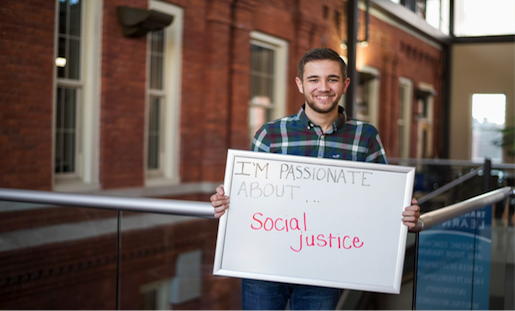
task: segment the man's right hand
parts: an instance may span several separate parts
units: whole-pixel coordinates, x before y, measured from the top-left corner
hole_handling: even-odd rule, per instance
[[[229,206],[229,197],[225,195],[223,185],[221,185],[216,188],[216,193],[211,196],[210,199],[211,203],[214,208],[215,215],[213,215],[217,218],[220,218],[225,212],[225,211]]]

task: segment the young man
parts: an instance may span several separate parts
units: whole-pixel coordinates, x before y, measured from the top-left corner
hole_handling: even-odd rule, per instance
[[[367,162],[386,163],[385,153],[377,131],[372,125],[360,121],[347,119],[344,109],[337,104],[351,82],[346,75],[346,64],[336,52],[327,48],[316,48],[308,51],[301,60],[298,67],[298,76],[295,80],[300,93],[304,95],[305,102],[298,113],[263,125],[255,134],[251,150],[259,152],[277,153]],[[289,300],[291,309],[335,309],[341,293],[341,289],[242,279],[242,309],[285,309]],[[229,206],[229,198],[224,195],[223,186],[219,186],[210,198],[216,217],[221,217]],[[402,222],[411,229],[415,226],[420,216],[420,210],[415,199],[412,206],[406,208],[402,215]]]

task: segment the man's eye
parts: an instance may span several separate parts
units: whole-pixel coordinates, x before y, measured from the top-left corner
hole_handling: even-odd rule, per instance
[[[307,81],[311,82],[318,82],[318,80],[316,79],[311,79]]]

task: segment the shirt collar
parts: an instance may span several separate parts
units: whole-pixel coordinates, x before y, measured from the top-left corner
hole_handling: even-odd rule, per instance
[[[344,108],[338,105],[339,117],[333,124],[333,132],[337,131],[339,129],[343,128],[344,124],[346,123],[347,119],[346,113]],[[300,109],[297,115],[298,119],[309,129],[319,125],[317,125],[310,121],[305,112],[305,104],[303,104]]]

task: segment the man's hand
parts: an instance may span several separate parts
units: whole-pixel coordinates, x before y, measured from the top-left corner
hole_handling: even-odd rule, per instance
[[[217,218],[220,218],[225,212],[225,211],[229,206],[229,197],[225,195],[223,185],[221,185],[216,188],[216,193],[211,196],[210,199],[211,203],[214,208],[215,215],[213,215]]]
[[[416,204],[419,204],[417,200],[413,198],[412,201],[412,205],[408,207],[407,206],[402,214],[402,216],[403,216],[401,220],[402,220],[403,224],[407,226],[410,229],[414,228],[416,225],[420,216],[420,207]]]

